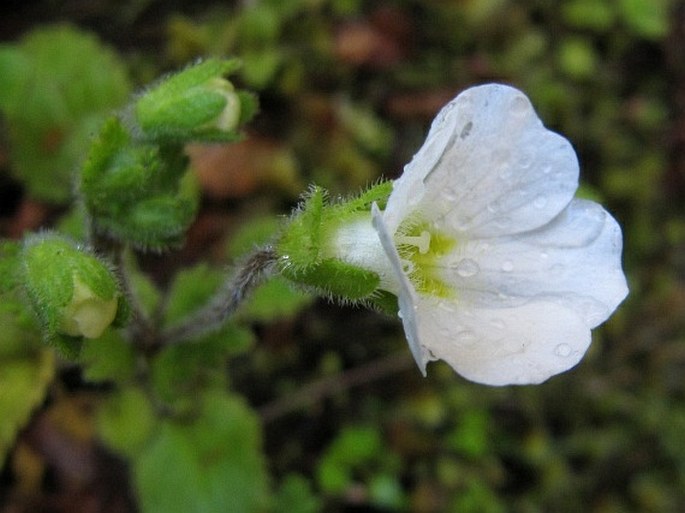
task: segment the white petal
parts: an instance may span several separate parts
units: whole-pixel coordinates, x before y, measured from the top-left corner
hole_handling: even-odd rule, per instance
[[[628,291],[624,274],[621,268],[622,237],[619,225],[600,205],[590,201],[576,199],[554,220],[542,228],[515,236],[469,241],[457,246],[455,253],[442,262],[444,278],[455,286],[459,302],[477,306],[496,307],[510,307],[520,305],[531,300],[542,300],[572,309],[592,328],[605,321],[626,296]],[[464,262],[477,264],[477,272],[466,273]]]
[[[396,181],[384,215],[389,230],[393,234],[402,220],[417,209],[426,221],[437,221],[450,230],[480,237],[486,237],[523,232],[539,227],[554,217],[569,203],[577,187],[578,162],[570,143],[563,137],[546,129],[535,113],[528,99],[522,92],[505,85],[489,84],[468,89],[443,108],[434,121],[425,143],[405,169],[403,175]]]
[[[576,365],[585,353],[591,341],[590,329],[573,311],[551,302],[532,302],[510,309],[445,309],[446,304],[438,304],[429,298],[421,298],[417,314],[419,335],[421,342],[435,358],[445,360],[454,370],[467,379],[488,385],[537,384]]]
[[[419,343],[416,319],[416,306],[418,302],[417,294],[403,271],[399,255],[389,232],[384,222],[383,216],[375,202],[372,205],[372,223],[377,232],[382,245],[396,275],[399,286],[398,302],[400,310],[399,314],[402,319],[404,329],[411,352],[422,374],[426,376],[427,351]]]

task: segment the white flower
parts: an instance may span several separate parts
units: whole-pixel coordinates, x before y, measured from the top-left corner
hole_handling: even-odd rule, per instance
[[[605,321],[627,294],[626,280],[621,268],[622,237],[619,225],[602,207],[594,202],[573,198],[578,184],[578,161],[568,140],[544,128],[524,93],[504,85],[491,84],[468,89],[442,109],[434,121],[426,141],[395,183],[384,213],[374,205],[372,220],[387,257],[383,266],[369,249],[366,256],[349,249],[351,264],[372,260],[385,288],[398,295],[401,316],[412,353],[424,375],[428,360],[443,359],[465,378],[492,385],[539,383],[578,364],[591,342],[590,330]],[[362,241],[357,249],[370,247]]]

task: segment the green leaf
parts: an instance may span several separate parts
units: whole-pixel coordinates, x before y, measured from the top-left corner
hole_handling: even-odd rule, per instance
[[[271,513],[316,513],[322,510],[322,501],[313,493],[310,482],[302,476],[295,474],[289,474],[282,483],[273,501],[274,506]]]
[[[317,469],[317,475],[319,484],[324,491],[335,494],[340,494],[350,485],[354,469],[376,459],[383,451],[382,443],[377,428],[362,426],[350,427],[343,430],[325,452]]]
[[[252,345],[254,338],[252,332],[229,322],[219,331],[190,342],[166,347],[157,355],[152,364],[152,380],[157,394],[174,408],[183,410],[194,405],[197,390],[210,384],[223,385],[226,380],[225,364],[230,356],[244,351]]]
[[[669,25],[669,10],[670,4],[669,0],[619,0],[620,11],[627,25],[638,35],[650,39],[658,39],[666,35]]]
[[[98,434],[106,445],[117,452],[129,458],[134,458],[146,448],[151,439],[158,424],[151,405],[144,393],[138,388],[128,387],[117,391],[106,398],[104,405],[99,409],[97,420]]]
[[[257,417],[240,399],[217,392],[211,392],[202,397],[199,416],[191,421],[164,420],[152,442],[133,462],[134,477],[142,513],[213,513],[219,511],[229,511],[233,513],[249,513],[263,511],[266,506],[268,481],[261,449],[261,435]]]
[[[97,339],[84,340],[80,354],[80,359],[84,369],[84,378],[93,382],[100,382],[113,381],[120,384],[130,382],[134,379],[136,370],[136,356],[132,344],[124,339],[117,330],[109,330]]]
[[[0,360],[0,416],[0,467],[1,467],[17,433],[27,421],[31,413],[40,403],[44,398],[47,388],[53,377],[55,369],[55,359],[53,351],[46,349],[22,357],[5,359]]]
[[[165,325],[170,325],[188,315],[204,305],[217,290],[226,278],[223,272],[205,263],[201,263],[194,267],[182,270],[176,274],[169,290],[164,319]]]
[[[282,277],[274,277],[256,288],[238,311],[237,315],[242,319],[261,322],[270,322],[277,319],[291,317],[312,301],[312,296],[296,289]]]
[[[128,96],[130,85],[124,66],[117,55],[101,44],[94,36],[66,25],[42,28],[32,31],[16,45],[6,46],[0,49],[0,105],[8,121],[12,170],[25,185],[32,196],[52,202],[65,202],[73,193],[72,175],[87,150],[91,135],[104,116],[112,109],[121,106]]]

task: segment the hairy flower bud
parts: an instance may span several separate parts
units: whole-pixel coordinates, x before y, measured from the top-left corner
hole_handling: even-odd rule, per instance
[[[191,140],[210,141],[228,141],[238,139],[237,129],[240,123],[246,121],[255,110],[255,101],[249,94],[236,92],[232,84],[222,76],[238,69],[238,63],[234,60],[208,59],[164,80],[141,96],[135,104],[135,116],[145,138],[157,140],[187,141]]]
[[[121,307],[122,297],[115,279],[109,268],[94,256],[62,237],[52,234],[44,234],[30,238],[25,242],[22,254],[22,271],[23,285],[31,305],[41,323],[47,339],[52,340],[61,336],[74,337],[97,338],[116,320],[118,312],[122,311]]]

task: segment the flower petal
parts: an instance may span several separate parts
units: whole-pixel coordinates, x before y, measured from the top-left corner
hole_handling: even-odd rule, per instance
[[[591,201],[576,199],[550,223],[536,230],[513,236],[482,240],[471,240],[459,245],[448,259],[443,261],[444,267],[441,272],[445,280],[454,285],[460,303],[493,308],[517,306],[531,300],[544,300],[574,310],[590,329],[605,321],[626,296],[628,291],[625,276],[621,268],[622,237],[619,225],[601,206]],[[463,272],[467,265],[477,265],[477,271]]]
[[[372,207],[372,223],[378,234],[381,243],[399,283],[398,301],[400,310],[399,315],[402,319],[404,329],[411,352],[422,374],[426,376],[427,351],[419,343],[419,338],[416,321],[415,310],[418,300],[417,294],[403,270],[399,255],[377,204],[373,202]]]
[[[437,221],[442,228],[479,237],[489,237],[523,232],[542,226],[554,217],[569,203],[577,188],[578,164],[574,150],[566,139],[544,127],[524,94],[510,86],[489,84],[468,89],[443,108],[434,121],[425,143],[395,182],[384,216],[389,232],[394,233],[404,218],[417,210],[426,221]]]
[[[586,323],[571,310],[553,302],[537,301],[506,309],[449,309],[449,304],[436,304],[432,298],[421,298],[416,315],[418,334],[422,344],[434,358],[444,360],[458,373],[469,380],[495,386],[514,384],[537,384],[576,365],[585,353],[591,341],[590,330]]]

